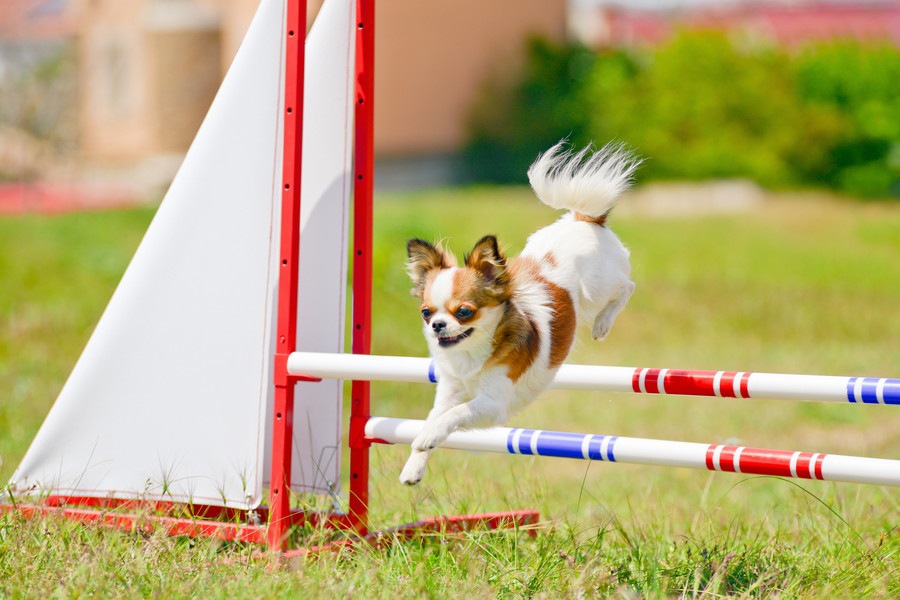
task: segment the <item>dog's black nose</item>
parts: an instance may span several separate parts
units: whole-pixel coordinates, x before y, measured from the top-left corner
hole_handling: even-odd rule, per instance
[[[437,321],[432,322],[432,327],[435,332],[438,333],[445,329],[447,325],[445,321],[439,320],[435,320]]]

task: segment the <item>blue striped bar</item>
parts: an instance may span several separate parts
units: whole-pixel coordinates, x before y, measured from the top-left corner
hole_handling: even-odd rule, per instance
[[[437,383],[437,379],[436,377],[434,361],[429,362],[428,374],[428,378],[431,383]]]
[[[606,436],[600,435],[592,435],[588,445],[588,457],[592,460],[604,460],[604,457],[602,453],[602,445]]]
[[[531,441],[536,432],[530,429],[522,429],[518,442],[518,453],[525,455],[532,455]]]
[[[618,436],[614,436],[609,439],[607,453],[607,457],[609,461],[614,462],[616,461],[614,454],[614,446],[615,442],[618,438]]]
[[[850,377],[847,383],[847,398],[850,403],[880,404],[878,396],[878,388],[882,387],[882,400],[885,405],[900,405],[900,379],[887,379]]]
[[[900,405],[900,379],[886,379],[885,381],[883,393],[884,393],[884,403],[891,405]]]
[[[538,453],[544,456],[553,456],[566,458],[583,459],[583,443],[586,436],[582,434],[562,432],[546,431],[542,431],[539,435],[537,443]]]
[[[877,391],[878,379],[869,378],[865,378],[862,380],[861,391],[862,402],[869,404],[878,404]]]
[[[509,431],[507,438],[507,449],[511,454],[534,455],[565,458],[584,459],[615,462],[614,445],[619,436],[607,437],[608,436],[516,428]]]

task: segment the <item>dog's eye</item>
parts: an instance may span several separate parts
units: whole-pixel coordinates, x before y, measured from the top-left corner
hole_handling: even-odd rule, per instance
[[[455,314],[456,318],[461,319],[466,319],[471,317],[474,313],[474,311],[467,307],[463,306],[458,308]]]
[[[428,319],[432,314],[431,310],[429,308],[425,307],[426,308],[422,308],[421,313],[424,319]]]

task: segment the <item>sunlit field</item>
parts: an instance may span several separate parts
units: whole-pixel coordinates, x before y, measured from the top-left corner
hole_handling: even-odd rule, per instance
[[[474,532],[462,538],[428,537],[379,550],[363,549],[275,568],[262,549],[223,543],[121,533],[48,520],[25,522],[14,516],[0,516],[0,597],[360,597],[364,598],[475,597],[674,597],[900,597],[900,491],[893,488],[556,459],[437,451],[423,483],[411,489],[397,481],[408,448],[374,445],[372,453],[372,526],[377,529],[432,516],[520,508],[539,509],[543,523],[534,537],[522,532]],[[623,205],[610,224],[631,250],[637,291],[604,343],[582,335],[569,363],[891,377],[900,377],[900,203],[859,203],[843,199],[780,196],[739,214],[663,216]],[[0,480],[8,480],[61,388],[152,216],[150,209],[52,216],[1,217],[0,226]],[[900,408],[551,391],[510,422],[514,426],[900,459]],[[556,217],[524,188],[477,188],[379,196],[376,200],[373,353],[420,356],[427,352],[403,265],[407,238],[444,239],[461,256],[484,234],[495,233],[511,255],[521,249],[528,234]],[[434,389],[414,384],[375,383],[371,408],[374,415],[425,418]]]

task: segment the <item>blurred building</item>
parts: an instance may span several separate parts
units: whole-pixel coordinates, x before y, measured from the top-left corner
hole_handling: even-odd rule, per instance
[[[253,16],[258,0],[71,0],[76,17],[80,88],[79,117],[82,151],[93,161],[127,163],[164,155],[179,155],[187,149]],[[566,35],[567,0],[456,0],[447,3],[422,0],[382,0],[376,3],[376,152],[381,156],[433,155],[458,151],[464,140],[467,113],[485,78],[517,68],[525,38],[535,33],[559,40]],[[310,1],[310,22],[322,0]]]
[[[4,80],[19,75],[52,53],[60,50],[74,33],[74,20],[64,0],[0,0],[0,84]]]
[[[680,28],[723,28],[749,39],[788,45],[821,38],[886,39],[900,44],[900,1],[733,0],[451,0],[376,0],[376,150],[383,166],[392,158],[419,159],[416,169],[402,168],[403,173],[420,172],[429,178],[442,177],[433,170],[448,169],[446,157],[458,151],[466,138],[466,117],[484,82],[516,71],[525,39],[534,33],[558,40],[573,36],[594,47],[661,43]],[[0,0],[0,82],[74,40],[77,53],[79,100],[67,102],[77,114],[79,153],[94,164],[131,165],[167,157],[158,178],[169,176],[190,143],[248,27],[259,0]],[[0,105],[4,113],[12,113],[16,104],[7,96]],[[322,0],[309,0],[310,23]],[[21,129],[0,136],[7,140]]]
[[[173,0],[73,0],[73,6],[77,19],[77,49],[79,72],[79,125],[81,149],[84,156],[95,161],[129,163],[159,154],[185,152],[213,97],[223,72],[223,11],[214,0],[183,1]]]
[[[639,9],[626,2],[579,0],[572,7],[571,31],[574,37],[593,48],[660,44],[682,29],[717,29],[732,32],[748,40],[789,46],[811,41],[838,39],[879,40],[900,44],[900,2],[893,0],[846,1],[820,0],[700,2],[691,4],[660,3],[656,8],[644,2]]]
[[[74,145],[75,133],[74,120],[71,116],[74,111],[74,78],[71,72],[71,63],[65,60],[74,32],[74,22],[64,0],[0,0],[0,180],[40,177],[48,164],[55,162],[58,147],[70,149]]]
[[[26,40],[32,42],[42,40],[54,40],[71,34],[73,23],[65,0],[3,0],[0,4],[0,41],[9,42]]]

